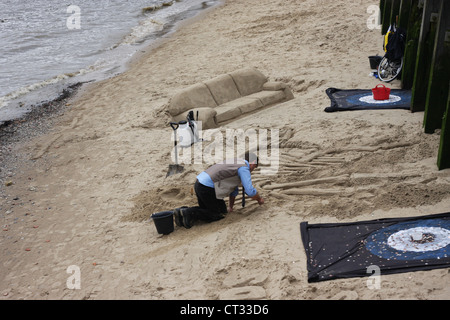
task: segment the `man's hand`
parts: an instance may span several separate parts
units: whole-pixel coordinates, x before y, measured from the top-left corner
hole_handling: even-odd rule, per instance
[[[252,199],[257,201],[259,205],[263,205],[264,203],[264,199],[258,194],[253,197],[252,198]]]

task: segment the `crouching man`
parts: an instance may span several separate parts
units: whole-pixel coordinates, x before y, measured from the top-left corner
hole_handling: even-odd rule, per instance
[[[213,222],[223,219],[228,212],[232,212],[234,207],[235,199],[238,194],[239,186],[242,185],[247,196],[257,201],[259,205],[263,205],[264,201],[252,184],[251,174],[258,166],[258,157],[252,153],[246,152],[244,159],[239,159],[229,160],[212,166],[198,175],[194,187],[198,202],[198,206],[194,207],[184,207],[175,209],[174,212],[175,223],[179,226],[183,226],[188,229],[192,227],[194,222],[198,220],[209,222]],[[229,195],[229,207],[228,209],[223,199]]]

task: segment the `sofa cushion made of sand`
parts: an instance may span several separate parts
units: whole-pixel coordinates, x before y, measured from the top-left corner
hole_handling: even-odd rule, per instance
[[[257,70],[252,68],[235,71],[229,74],[221,75],[215,78],[189,87],[176,94],[171,100],[169,106],[169,112],[174,121],[178,121],[185,120],[187,115],[190,111],[194,111],[194,117],[202,122],[202,129],[215,128],[244,114],[252,112],[263,107],[293,99],[293,95],[291,91],[284,83],[278,82],[268,82],[267,77]]]

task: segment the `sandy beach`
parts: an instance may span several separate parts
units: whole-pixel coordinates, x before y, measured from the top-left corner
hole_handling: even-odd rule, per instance
[[[381,32],[367,28],[368,7],[380,3],[372,0],[345,1],[341,0],[228,0],[222,5],[206,11],[134,59],[128,71],[108,80],[87,84],[73,97],[44,133],[12,143],[8,148],[13,155],[2,173],[1,234],[0,300],[67,299],[252,299],[285,300],[342,299],[450,299],[450,273],[445,269],[382,276],[380,290],[369,290],[366,277],[311,284],[307,282],[306,258],[300,235],[300,223],[350,222],[395,217],[409,217],[448,212],[450,207],[450,170],[438,171],[436,164],[440,134],[424,134],[422,128],[423,114],[400,110],[381,110],[326,113],[322,110],[331,104],[324,91],[331,87],[346,89],[371,89],[380,83],[370,73],[369,56],[383,53]],[[250,128],[261,130],[277,129],[280,134],[280,168],[276,175],[263,175],[258,168],[253,176],[256,187],[265,199],[263,207],[249,201],[246,208],[237,208],[223,220],[210,224],[199,223],[191,229],[178,228],[168,236],[160,236],[149,218],[152,213],[197,203],[191,191],[196,175],[207,167],[201,164],[185,165],[184,173],[166,178],[173,145],[167,106],[175,93],[191,85],[246,67],[257,68],[271,80],[285,82],[296,98],[231,122],[218,130]],[[337,181],[307,186],[297,195],[273,190],[269,185],[344,176]],[[68,288],[67,282],[71,275],[70,266],[78,267],[81,282],[79,288]],[[401,82],[395,81],[388,86],[399,89]]]

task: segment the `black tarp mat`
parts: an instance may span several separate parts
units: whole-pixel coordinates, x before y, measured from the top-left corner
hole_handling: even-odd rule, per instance
[[[349,223],[317,224],[301,223],[300,227],[302,239],[307,258],[308,282],[316,282],[342,278],[370,276],[369,268],[374,266],[378,267],[382,275],[450,267],[450,213],[409,218],[382,219],[378,220]]]
[[[331,101],[330,107],[325,108],[324,112],[350,111],[355,110],[369,110],[392,109],[404,109],[409,110],[411,105],[411,90],[392,89],[389,100],[378,101],[373,99],[373,95],[372,90],[359,89],[349,90],[345,90],[333,88],[329,88],[325,91]]]

